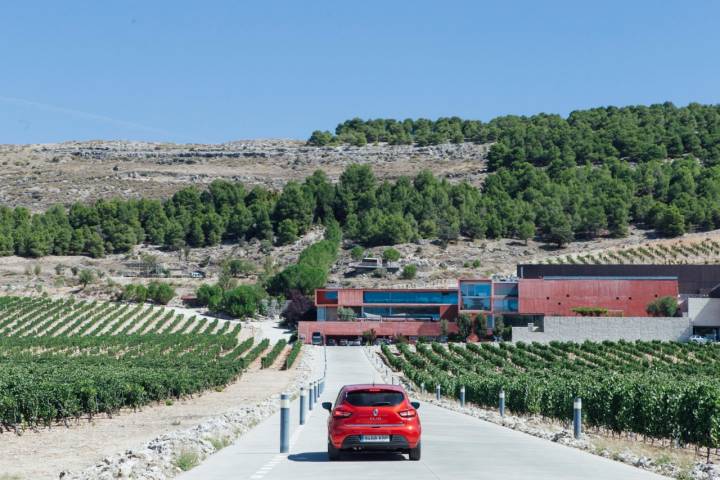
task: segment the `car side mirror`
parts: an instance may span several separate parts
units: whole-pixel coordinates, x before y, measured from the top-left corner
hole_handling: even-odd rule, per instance
[[[413,402],[410,402],[413,408],[417,410],[420,406],[420,402],[415,401],[411,401]]]
[[[332,403],[330,402],[322,402],[322,407],[328,411],[329,412],[333,411],[332,410]]]

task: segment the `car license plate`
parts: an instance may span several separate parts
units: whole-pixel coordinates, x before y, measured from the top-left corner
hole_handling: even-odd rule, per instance
[[[389,442],[390,440],[390,436],[388,435],[362,435],[360,439],[362,443],[375,442]]]

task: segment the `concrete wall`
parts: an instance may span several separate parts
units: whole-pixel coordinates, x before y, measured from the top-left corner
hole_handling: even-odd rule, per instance
[[[694,326],[709,326],[716,327],[720,326],[720,298],[691,298],[687,298],[688,315],[692,320]]]
[[[545,317],[543,331],[536,330],[532,331],[527,327],[512,327],[512,341],[535,342],[546,343],[552,341],[568,341],[581,342],[587,340],[595,341],[614,340],[677,340],[681,341],[686,340],[692,333],[692,326],[689,318],[685,317],[587,317],[576,316],[572,317]]]

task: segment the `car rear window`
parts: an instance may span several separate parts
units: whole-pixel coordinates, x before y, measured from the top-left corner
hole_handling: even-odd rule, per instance
[[[365,407],[374,406],[394,406],[400,404],[404,399],[403,393],[395,391],[351,391],[346,394],[346,401],[353,406],[361,406]]]

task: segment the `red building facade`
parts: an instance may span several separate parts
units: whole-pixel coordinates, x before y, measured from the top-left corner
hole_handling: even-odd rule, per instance
[[[537,279],[520,279],[516,281],[493,281],[489,279],[459,279],[457,289],[371,289],[353,288],[319,289],[314,293],[318,320],[299,323],[299,332],[309,343],[312,333],[318,332],[325,336],[355,338],[372,329],[379,338],[403,335],[412,339],[420,337],[437,337],[441,335],[441,320],[448,320],[448,334],[458,331],[455,321],[461,312],[471,316],[484,315],[489,329],[493,329],[497,316],[502,315],[507,326],[510,320],[522,323],[544,316],[576,316],[574,309],[581,307],[603,308],[612,316],[647,316],[646,309],[649,303],[660,297],[679,297],[677,277],[546,277]],[[353,320],[342,321],[337,312],[342,308]]]
[[[548,277],[541,279],[519,279],[519,306],[518,313],[527,315],[531,314],[551,316],[572,316],[577,315],[572,309],[580,307],[594,307],[607,309],[610,314],[616,316],[648,316],[646,309],[649,303],[660,297],[669,296],[678,298],[678,283],[676,278],[627,278]]]

